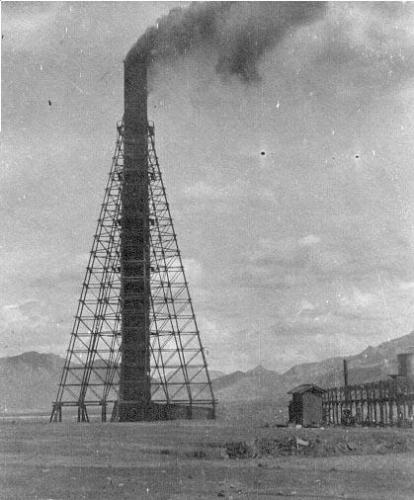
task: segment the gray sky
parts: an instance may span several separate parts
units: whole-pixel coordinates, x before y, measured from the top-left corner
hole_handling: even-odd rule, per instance
[[[414,232],[413,114],[414,110],[414,4],[352,3],[330,3],[324,14],[310,24],[291,28],[272,50],[266,51],[259,64],[260,81],[247,85],[234,76],[224,78],[215,72],[217,57],[213,50],[199,50],[186,58],[152,69],[149,113],[156,125],[156,142],[203,339],[212,368],[228,370],[249,368],[259,364],[281,371],[294,364],[358,352],[366,347],[410,332],[414,318]],[[159,2],[29,3],[2,3],[2,108],[0,214],[2,219],[0,285],[0,356],[31,350],[65,353],[114,146],[116,121],[122,117],[122,59],[143,31],[176,4]]]

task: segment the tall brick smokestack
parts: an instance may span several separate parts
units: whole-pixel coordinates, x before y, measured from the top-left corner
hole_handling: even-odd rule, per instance
[[[319,18],[324,13],[324,2],[195,2],[185,9],[174,9],[145,32],[129,52],[125,60],[124,102],[124,180],[122,191],[121,243],[122,360],[121,364],[119,414],[121,421],[141,420],[146,418],[155,407],[151,409],[150,374],[150,342],[149,327],[150,297],[148,176],[147,167],[147,68],[154,63],[174,60],[187,55],[197,48],[203,48],[209,53],[213,50],[217,54],[216,69],[220,74],[236,76],[247,83],[258,79],[257,64],[266,49],[274,47],[290,30]]]
[[[150,292],[149,243],[149,221],[147,151],[147,64],[145,52],[140,53],[132,49],[124,61],[124,180],[122,190],[121,245],[121,294],[122,338],[122,358],[120,374],[120,390],[119,413],[120,421],[144,420],[151,401],[150,386],[150,349],[149,328]]]

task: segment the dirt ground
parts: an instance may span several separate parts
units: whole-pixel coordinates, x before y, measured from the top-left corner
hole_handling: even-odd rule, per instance
[[[48,423],[18,419],[0,423],[0,499],[28,499],[58,500],[75,499],[212,499],[217,498],[238,499],[284,498],[307,499],[364,499],[381,500],[414,499],[414,429],[291,429],[271,427],[234,426],[223,422],[176,421],[159,423],[105,424]],[[228,458],[236,448],[244,458]]]

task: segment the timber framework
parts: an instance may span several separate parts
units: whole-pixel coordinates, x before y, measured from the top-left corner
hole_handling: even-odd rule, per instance
[[[117,125],[118,133],[115,150],[76,314],[56,399],[53,404],[50,421],[61,421],[63,408],[79,422],[88,422],[91,418],[116,421],[158,420],[180,418],[214,418],[216,405],[204,350],[200,336],[156,151],[153,124],[148,124],[145,132],[147,157],[144,177],[126,172],[125,165],[124,123]],[[134,188],[140,189],[145,184],[145,191],[137,194]]]
[[[345,385],[326,389],[322,395],[324,419],[327,424],[362,425],[412,427],[414,416],[414,352],[398,354],[398,374],[392,376],[388,379],[363,384],[351,385],[346,384],[348,377],[346,363],[344,360]]]

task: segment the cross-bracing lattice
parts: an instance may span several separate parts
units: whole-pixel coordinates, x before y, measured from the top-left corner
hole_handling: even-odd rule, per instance
[[[115,151],[80,297],[56,399],[53,405],[51,420],[60,421],[62,417],[62,406],[76,407],[78,421],[89,421],[88,407],[101,407],[102,420],[106,420],[106,406],[113,403],[115,419],[118,398],[119,370],[122,359],[121,312],[120,293],[120,218],[122,214],[121,195],[123,176],[123,127],[119,124]],[[153,126],[148,126],[148,159],[151,295],[150,347],[151,359],[151,398],[153,402],[187,406],[190,410],[194,407],[210,408],[214,417],[215,402],[205,356],[195,316],[163,181],[155,148]]]

